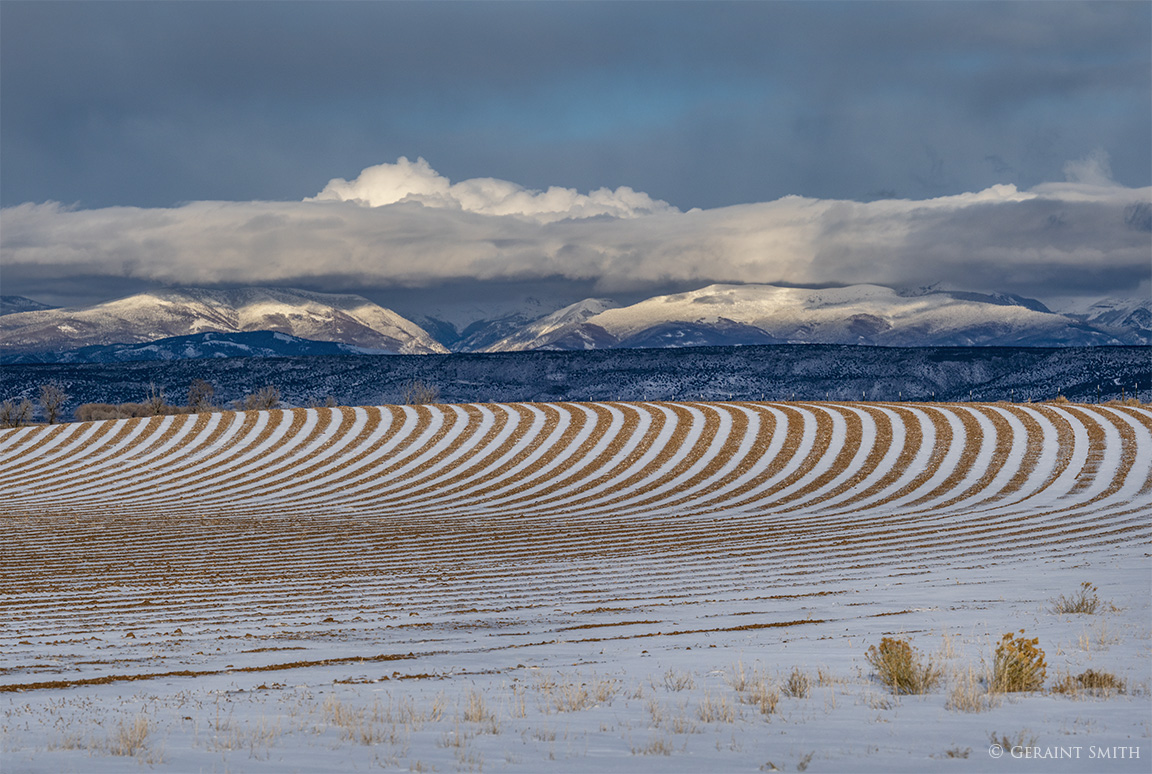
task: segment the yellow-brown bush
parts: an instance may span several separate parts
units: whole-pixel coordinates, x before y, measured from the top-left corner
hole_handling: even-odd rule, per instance
[[[995,651],[991,689],[1001,693],[1039,690],[1043,685],[1046,675],[1045,653],[1038,645],[1038,638],[1028,639],[1024,637],[1024,630],[1020,630],[1019,637],[1007,632],[1002,638]]]
[[[923,694],[933,689],[942,680],[943,672],[930,661],[922,662],[919,652],[906,641],[894,638],[883,637],[879,646],[872,645],[866,652],[865,658],[874,669],[880,680],[898,694]]]
[[[1124,681],[1112,673],[1098,672],[1090,669],[1078,675],[1066,675],[1055,683],[1051,690],[1056,693],[1073,694],[1087,693],[1107,696],[1116,693],[1124,693],[1126,687]]]

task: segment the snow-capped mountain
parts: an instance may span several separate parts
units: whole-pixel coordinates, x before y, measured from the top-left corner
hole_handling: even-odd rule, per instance
[[[616,303],[606,299],[585,299],[522,326],[516,332],[485,348],[486,352],[502,352],[529,349],[555,349],[560,350],[593,349],[612,345],[609,340],[596,336],[594,330],[582,325],[588,319],[605,311],[619,307]]]
[[[534,338],[510,337],[501,343],[502,349],[572,349],[618,347],[669,347],[734,344],[813,343],[902,346],[1056,346],[1142,343],[1133,336],[1119,330],[1107,330],[1052,312],[1035,300],[930,289],[916,293],[902,293],[886,287],[866,285],[814,290],[763,285],[712,285],[693,292],[659,296],[625,307],[606,310],[571,321]]]
[[[236,290],[210,290],[187,288],[144,293],[89,307],[24,312],[0,317],[0,346],[7,352],[57,352],[91,345],[132,344],[208,332],[274,331],[313,341],[339,342],[363,348],[409,354],[443,353],[448,351],[416,324],[359,296],[320,293],[287,289],[247,288]]]
[[[21,296],[13,295],[0,296],[0,316],[31,311],[49,310],[55,308],[51,306],[32,299]]]
[[[1132,332],[1141,337],[1144,343],[1152,344],[1152,299],[1138,299],[1104,298],[1081,312],[1068,315],[1096,327],[1105,328],[1111,330]]]
[[[145,293],[91,307],[17,312],[0,317],[0,351],[8,362],[66,362],[242,356],[248,342],[218,337],[177,342],[151,350],[136,345],[205,333],[278,332],[306,343],[254,342],[253,355],[349,354],[366,351],[411,354],[639,348],[805,343],[899,346],[1060,346],[1152,344],[1152,301],[1107,299],[1073,313],[1054,313],[1038,301],[1011,295],[990,295],[929,287],[909,291],[869,285],[814,290],[763,285],[714,285],[694,291],[654,297],[623,307],[603,299],[586,299],[554,311],[535,297],[505,307],[432,309],[445,317],[420,318],[440,327],[435,338],[423,327],[360,296],[260,288],[225,290],[176,289]],[[347,351],[316,346],[317,341],[348,345]],[[468,320],[473,314],[495,314],[491,317]],[[125,344],[107,352],[95,348]]]

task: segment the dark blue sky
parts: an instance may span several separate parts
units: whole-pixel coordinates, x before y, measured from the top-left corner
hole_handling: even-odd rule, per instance
[[[421,155],[446,178],[496,177],[534,189],[560,185],[584,191],[626,185],[685,210],[773,200],[786,195],[863,200],[892,196],[919,199],[1012,183],[1024,188],[1064,178],[1064,163],[1103,149],[1117,183],[1134,188],[1152,183],[1152,4],[1143,2],[733,3],[453,3],[5,2],[0,9],[0,205],[53,200],[88,208],[124,205],[163,207],[194,200],[296,200],[317,194],[332,177],[354,178],[365,167]]]

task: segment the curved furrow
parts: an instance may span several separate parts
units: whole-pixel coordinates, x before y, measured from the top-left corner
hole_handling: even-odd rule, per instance
[[[381,422],[381,430],[375,433],[370,444],[340,466],[335,475],[326,477],[307,490],[278,502],[277,507],[289,506],[307,508],[321,504],[330,505],[337,502],[341,494],[355,492],[375,486],[381,480],[387,481],[388,474],[411,463],[411,458],[426,452],[443,434],[443,413],[434,413],[422,406],[400,406],[396,407],[381,407],[380,411],[391,414],[387,422]]]
[[[598,490],[631,457],[642,455],[651,445],[662,426],[653,424],[652,415],[625,404],[602,403],[590,405],[597,413],[597,428],[602,434],[590,445],[582,449],[583,455],[575,456],[574,463],[564,473],[539,486],[530,498],[521,497],[521,504],[516,509],[517,516],[528,517],[541,513],[553,515],[579,497]]]
[[[89,449],[102,448],[108,437],[115,437],[141,420],[122,420],[54,426],[45,431],[41,428],[34,428],[39,432],[33,438],[0,474],[15,483],[30,483],[60,466],[75,468],[80,458]]]
[[[482,488],[487,500],[487,508],[494,510],[514,510],[511,504],[533,500],[532,496],[572,474],[587,457],[590,450],[607,444],[607,437],[614,433],[603,431],[602,424],[623,424],[623,415],[610,413],[607,408],[576,404],[544,404],[543,409],[554,409],[558,418],[556,429],[540,445],[538,451],[528,459],[520,475],[512,475],[495,487]],[[467,497],[469,493],[465,487],[440,490],[442,504],[436,511],[444,515],[471,511],[474,505]],[[580,413],[572,412],[573,407]]]
[[[630,468],[604,484],[596,497],[584,500],[582,515],[595,515],[600,513],[621,514],[625,508],[647,495],[658,495],[651,508],[659,510],[659,495],[672,489],[704,452],[710,439],[720,428],[719,422],[715,420],[710,424],[704,411],[694,405],[673,405],[639,404],[638,409],[649,412],[654,408],[667,413],[670,422],[665,424],[665,429],[645,454],[640,456]]]
[[[883,460],[886,449],[879,444],[877,416],[872,409],[848,405],[838,405],[834,408],[846,415],[847,436],[852,457],[835,466],[823,488],[800,504],[782,510],[782,512],[803,508],[811,512],[827,509],[842,501],[853,498],[861,485],[868,481]]]
[[[184,451],[197,446],[201,439],[200,433],[212,420],[212,415],[198,415],[194,418],[176,417],[162,436],[163,443],[151,443],[146,437],[133,449],[124,454],[118,464],[106,468],[88,469],[86,481],[56,481],[40,488],[41,495],[65,494],[61,501],[65,503],[67,492],[83,489],[86,499],[110,492],[118,492],[134,484],[139,486],[159,469],[165,474],[173,461]]]
[[[551,424],[554,433],[559,422],[549,423],[548,417],[560,417],[559,412],[550,412],[530,404],[501,405],[505,419],[501,432],[483,440],[469,464],[445,466],[436,477],[421,487],[405,491],[392,498],[379,500],[376,504],[398,514],[400,509],[418,507],[436,508],[437,503],[456,502],[475,508],[495,489],[530,461],[536,459],[546,439],[552,437],[545,432]]]
[[[382,458],[402,443],[419,424],[420,416],[417,412],[404,410],[397,407],[368,407],[355,409],[365,415],[364,425],[356,437],[341,445],[335,454],[300,473],[291,484],[280,489],[274,500],[277,505],[292,511],[331,491],[338,491],[349,483],[369,474],[376,460]]]
[[[463,504],[466,509],[477,499],[483,500],[486,512],[506,510],[506,504],[522,495],[540,480],[555,474],[565,462],[577,456],[595,430],[594,412],[586,406],[574,405],[578,412],[571,411],[574,404],[541,404],[535,407],[552,419],[549,435],[538,434],[530,450],[523,457],[519,467],[508,466],[505,472],[494,478],[486,477],[483,485],[468,492],[468,482],[455,481],[452,487],[442,487],[437,490],[434,502],[441,503],[439,511],[446,514]]]
[[[433,405],[425,408],[433,417],[432,424],[437,424],[437,416],[444,426],[415,454],[403,464],[381,469],[375,474],[339,491],[333,501],[346,508],[370,507],[387,510],[398,504],[402,507],[410,499],[419,503],[419,496],[408,497],[409,492],[423,494],[423,484],[442,474],[442,467],[453,459],[453,446],[461,446],[470,451],[477,450],[481,461],[488,458],[492,445],[500,447],[504,440],[513,436],[524,419],[523,414],[506,405],[499,405],[494,412],[482,407],[476,411],[484,419],[471,429],[465,419],[467,415],[458,407],[453,407],[452,421],[445,424],[443,410]],[[486,438],[490,439],[488,444],[473,448]],[[479,434],[468,432],[479,427]]]
[[[942,539],[972,538],[995,526],[1045,531],[1071,527],[1094,512],[1102,529],[1123,522],[1152,497],[1152,417],[1146,409],[1132,407],[852,404],[603,403],[599,404],[487,404],[223,413],[24,428],[0,434],[0,479],[8,496],[4,512],[71,511],[76,519],[112,507],[138,514],[212,512],[250,519],[262,514],[282,520],[344,511],[393,518],[421,518],[430,528],[451,530],[463,518],[487,520],[513,516],[523,525],[577,519],[592,531],[626,517],[738,515],[751,535],[766,521],[810,540],[814,531],[832,528],[844,536],[936,533]],[[109,534],[119,539],[133,528],[127,522]]]
[[[771,502],[770,497],[780,490],[803,480],[803,473],[818,464],[820,453],[817,448],[826,449],[830,440],[826,437],[820,440],[818,416],[806,408],[791,405],[776,407],[782,420],[777,423],[773,442],[752,476],[721,501],[712,500],[700,511],[701,515],[730,510],[738,512],[745,509],[759,512]]]
[[[747,432],[751,415],[744,407],[728,407],[717,404],[700,403],[688,405],[702,413],[703,425],[696,441],[687,453],[679,456],[662,479],[644,483],[631,497],[614,504],[612,513],[617,516],[647,514],[658,508],[662,513],[681,512],[694,493],[710,489],[714,490],[728,478],[755,439],[755,434]]]
[[[102,430],[107,431],[107,427],[100,427],[106,423],[73,423],[62,425],[56,425],[47,430],[37,426],[0,430],[0,475],[5,475],[25,467],[36,455],[41,454],[49,448],[78,433],[90,433]]]
[[[198,461],[186,466],[181,476],[168,476],[165,487],[139,485],[119,488],[109,500],[123,506],[144,504],[150,507],[176,508],[185,507],[197,499],[197,493],[227,480],[238,467],[255,464],[253,459],[258,451],[276,442],[287,433],[288,424],[282,421],[283,411],[259,411],[240,414],[241,421],[233,433],[224,432],[213,448],[204,448]],[[77,497],[58,500],[61,504],[75,502]]]

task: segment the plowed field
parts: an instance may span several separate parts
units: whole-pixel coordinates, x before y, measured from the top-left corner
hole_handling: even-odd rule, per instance
[[[506,674],[538,666],[594,664],[609,670],[614,653],[702,648],[755,649],[760,644],[857,636],[852,646],[862,652],[865,637],[894,630],[890,617],[939,608],[939,588],[1009,578],[1013,566],[1065,565],[1145,554],[1152,537],[1152,411],[1142,407],[1061,404],[625,403],[602,402],[400,406],[215,413],[0,430],[0,595],[0,692],[51,692],[92,685],[180,684],[193,678],[324,684],[460,674]],[[892,594],[859,592],[892,585]]]

